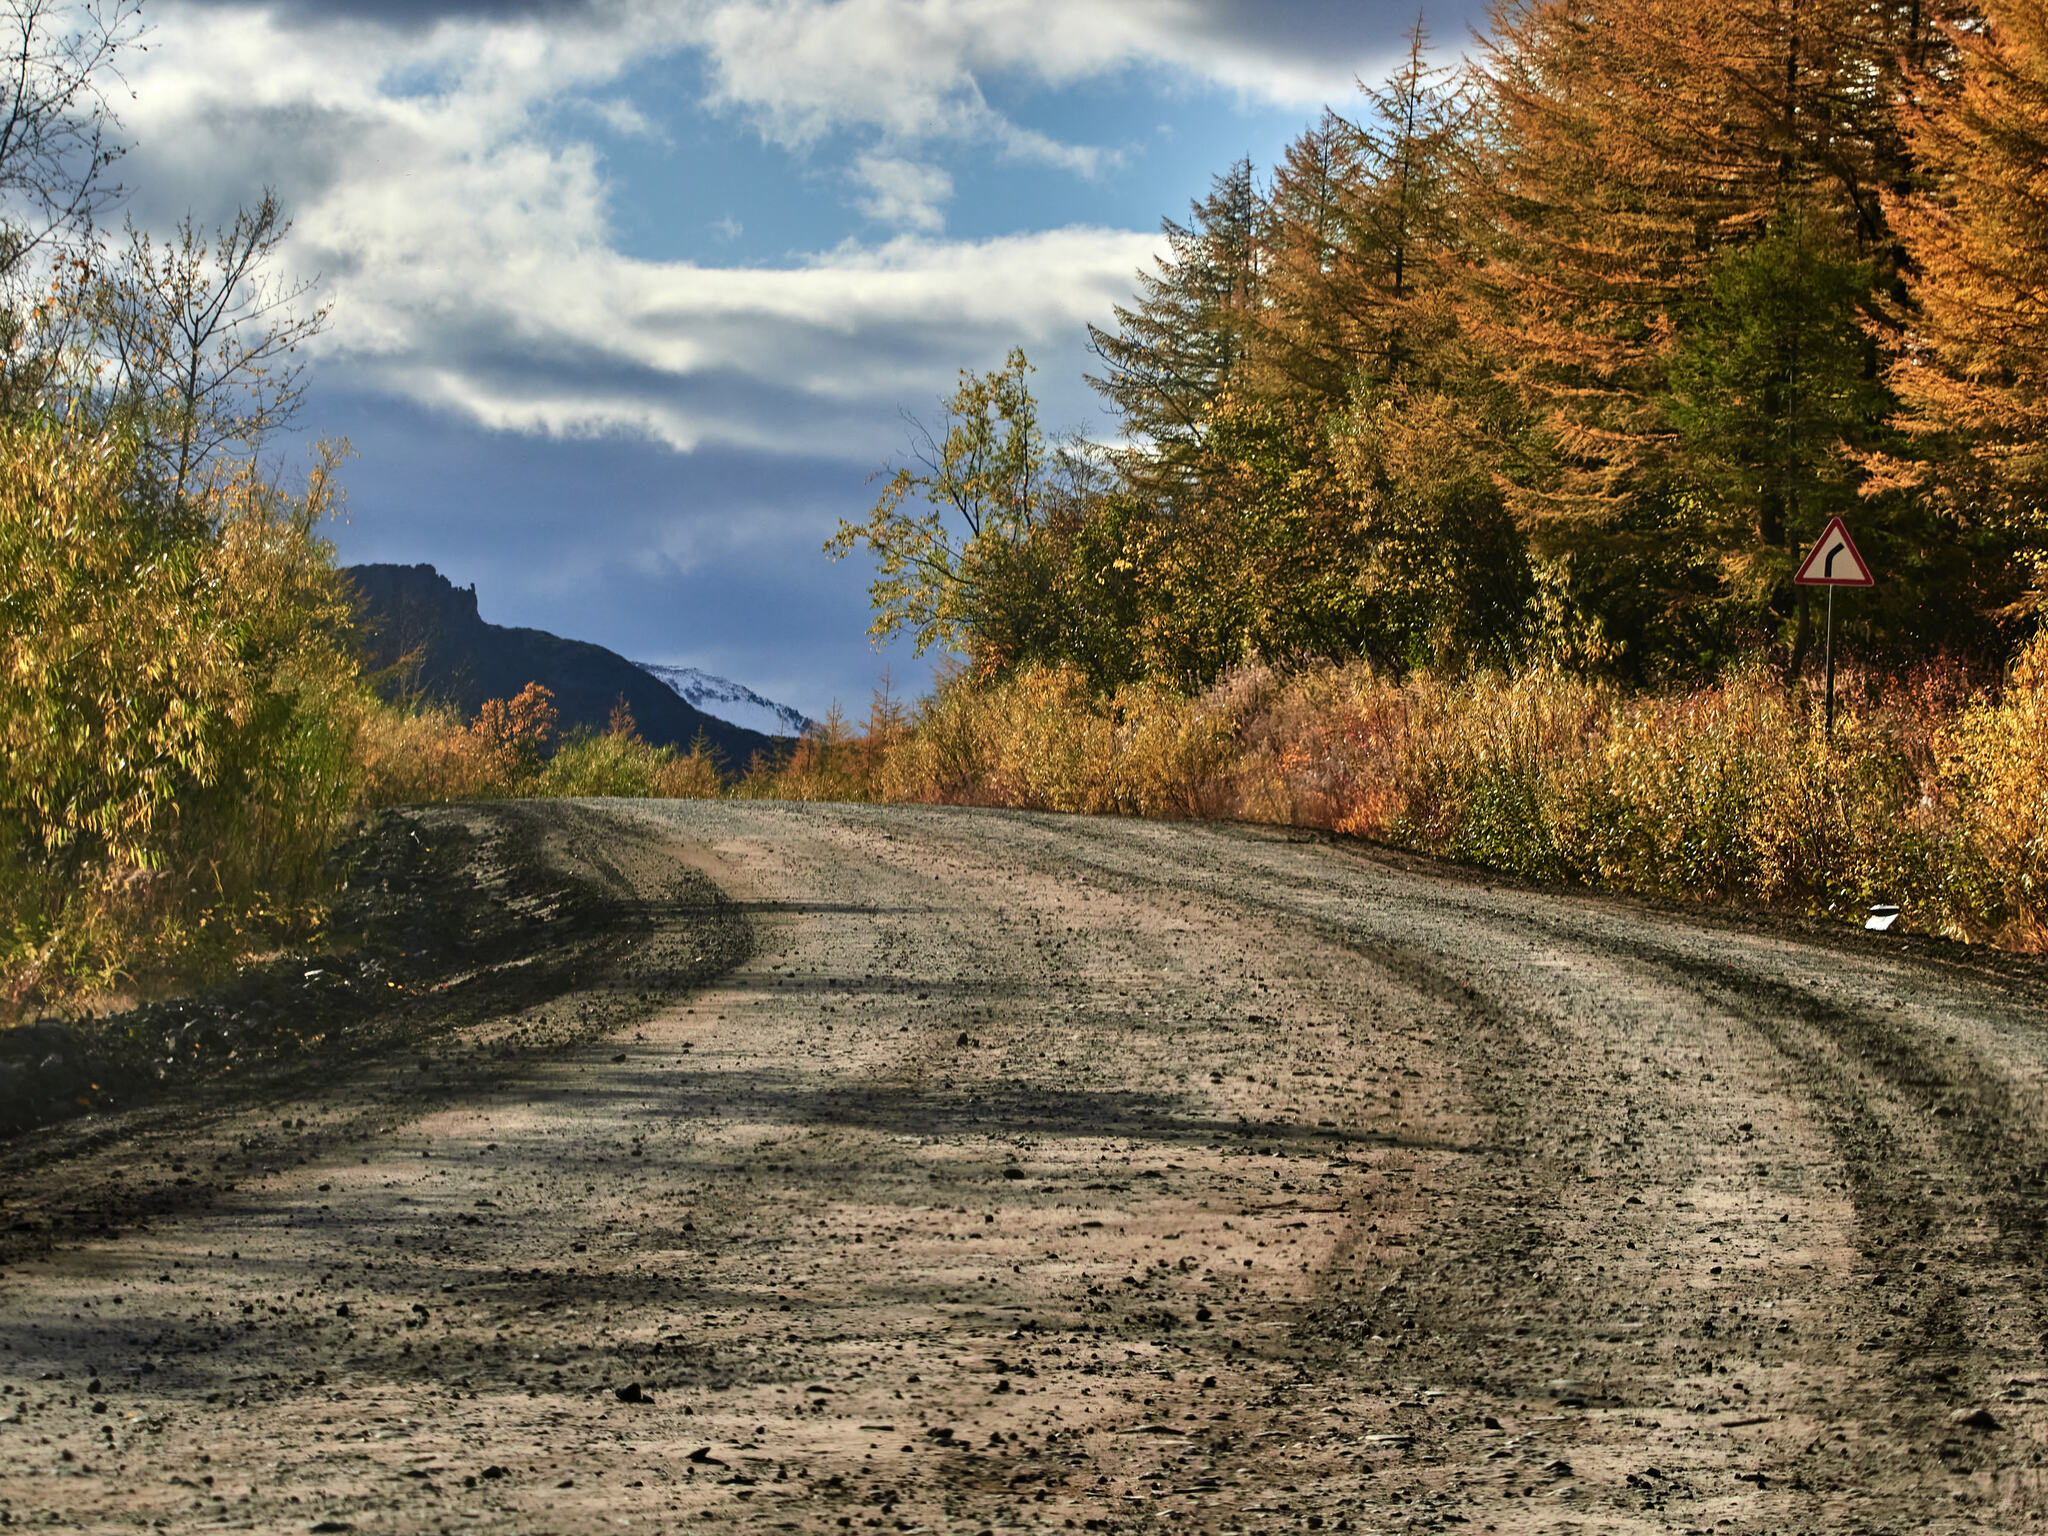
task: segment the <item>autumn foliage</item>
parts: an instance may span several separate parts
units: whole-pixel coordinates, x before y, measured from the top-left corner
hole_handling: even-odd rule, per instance
[[[1841,912],[1896,899],[1919,926],[2026,948],[2048,943],[2048,361],[2048,3],[1927,0],[1503,0],[1468,63],[1444,66],[1419,31],[1391,77],[1306,127],[1268,174],[1240,162],[1164,231],[1163,254],[1092,340],[1091,379],[1123,430],[1108,444],[1045,431],[1021,351],[960,385],[829,551],[873,558],[874,633],[957,654],[964,665],[913,711],[882,699],[859,729],[837,714],[786,753],[741,765],[646,744],[628,717],[565,737],[539,684],[478,713],[376,705],[357,679],[338,576],[316,526],[335,499],[331,459],[296,493],[243,462],[299,399],[293,346],[321,325],[263,272],[288,226],[269,198],[212,236],[186,222],[171,248],[91,239],[112,151],[92,110],[75,186],[47,190],[48,228],[0,233],[0,1006],[15,1013],[73,991],[216,967],[317,925],[323,861],[349,815],[402,800],[546,793],[932,801],[1155,816],[1232,816],[1329,828],[1530,875],[1621,890]],[[1816,724],[1816,607],[1789,579],[1801,552],[1834,515],[1846,517],[1880,584],[1837,605],[1847,702],[1833,737]],[[26,122],[6,158],[71,121]],[[109,33],[77,66],[100,71],[122,43]],[[55,281],[21,263],[48,248]]]
[[[157,502],[136,494],[134,439],[117,432],[77,433],[44,416],[0,423],[0,737],[8,766],[0,792],[0,973],[17,999],[64,978],[145,971],[194,950],[231,953],[249,935],[311,909],[327,848],[355,804],[355,734],[366,705],[356,686],[348,607],[330,552],[314,531],[335,496],[330,458],[296,496],[244,467],[182,502]]]
[[[536,682],[529,682],[518,694],[508,699],[485,700],[469,730],[485,753],[502,758],[513,771],[536,769],[555,734],[558,717],[551,690]]]

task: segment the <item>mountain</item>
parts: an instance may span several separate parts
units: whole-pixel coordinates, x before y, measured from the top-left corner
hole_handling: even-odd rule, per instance
[[[643,662],[635,664],[665,684],[693,706],[726,722],[773,735],[801,736],[816,723],[794,707],[772,701],[739,684],[692,667],[679,667]]]
[[[368,670],[392,673],[383,688],[387,695],[412,694],[451,704],[472,717],[485,699],[512,696],[532,680],[552,691],[561,729],[605,730],[615,702],[623,696],[645,741],[687,751],[700,734],[731,769],[744,769],[756,752],[785,752],[791,744],[787,737],[744,728],[698,709],[676,691],[614,651],[535,629],[494,625],[481,620],[474,586],[459,590],[430,565],[365,564],[345,569],[359,597],[358,613]]]

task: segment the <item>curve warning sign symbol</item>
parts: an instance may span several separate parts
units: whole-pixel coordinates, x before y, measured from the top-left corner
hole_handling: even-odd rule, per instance
[[[1794,584],[1834,587],[1871,587],[1875,584],[1873,574],[1853,543],[1842,519],[1836,516],[1830,521],[1793,577]]]

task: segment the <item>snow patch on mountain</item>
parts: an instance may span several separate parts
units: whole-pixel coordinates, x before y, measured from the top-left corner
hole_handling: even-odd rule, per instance
[[[794,707],[772,701],[744,686],[695,668],[639,662],[637,666],[669,687],[696,709],[728,723],[771,735],[800,736],[816,723]]]

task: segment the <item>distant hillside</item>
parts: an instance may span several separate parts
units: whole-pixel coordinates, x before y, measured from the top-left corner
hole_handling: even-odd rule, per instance
[[[430,565],[366,564],[345,569],[359,596],[359,619],[369,669],[382,672],[412,658],[386,685],[387,694],[409,693],[452,704],[472,717],[485,699],[512,696],[532,680],[552,690],[562,729],[605,729],[615,701],[624,696],[643,739],[687,750],[700,733],[732,769],[744,769],[756,751],[785,752],[791,741],[733,725],[696,709],[669,687],[617,653],[591,643],[565,639],[541,630],[488,624],[480,619],[475,588],[457,589]]]

